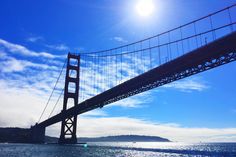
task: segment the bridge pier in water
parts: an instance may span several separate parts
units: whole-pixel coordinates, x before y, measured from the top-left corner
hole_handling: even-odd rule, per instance
[[[68,108],[68,100],[70,99],[74,100],[73,101],[74,106],[78,104],[79,89],[79,85],[80,61],[80,56],[69,53],[67,59],[67,66],[65,82],[64,95],[63,108],[62,113],[66,111]],[[77,143],[76,131],[77,123],[77,115],[71,115],[71,117],[64,119],[61,124],[61,134],[58,143],[63,144],[73,144]],[[75,72],[76,74],[72,76],[72,72]],[[70,85],[74,84],[73,85],[73,86]]]
[[[31,139],[30,143],[38,143],[36,144],[44,143],[45,141],[45,127],[38,126],[37,123],[36,125],[31,127],[30,130],[30,141]]]

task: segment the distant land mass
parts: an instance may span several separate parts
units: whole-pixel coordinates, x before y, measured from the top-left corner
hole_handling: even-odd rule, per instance
[[[3,143],[7,142],[10,143],[29,143],[30,141],[30,129],[16,128],[0,128],[0,142]]]
[[[92,138],[82,137],[78,138],[78,142],[171,142],[171,141],[165,138],[160,137],[156,136],[152,136],[134,135],[121,135],[117,136],[112,136],[102,137]],[[0,143],[29,143],[30,141],[30,129],[20,128],[0,128]],[[45,142],[48,143],[57,143],[58,139],[58,138],[55,137],[45,136]]]
[[[165,138],[160,137],[156,136],[151,136],[135,135],[121,135],[117,136],[109,136],[105,137],[91,138],[82,138],[84,137],[78,138],[79,143],[80,142],[171,142],[171,141]]]

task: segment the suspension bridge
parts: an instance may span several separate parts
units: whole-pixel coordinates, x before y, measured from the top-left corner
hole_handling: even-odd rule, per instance
[[[236,4],[223,9],[178,27],[151,37],[129,44],[106,50],[100,51],[83,53],[77,54],[69,53],[56,82],[52,92],[37,124],[31,127],[31,135],[32,143],[44,143],[45,128],[56,123],[61,122],[61,134],[58,142],[64,144],[77,142],[76,132],[77,122],[77,115],[93,110],[129,97],[152,89],[195,74],[229,63],[236,60]],[[54,92],[56,91],[60,77],[61,77],[65,69],[65,79],[64,88],[58,94],[58,98],[48,118],[42,120],[43,117]],[[63,97],[63,109],[58,113],[54,114],[56,108]]]

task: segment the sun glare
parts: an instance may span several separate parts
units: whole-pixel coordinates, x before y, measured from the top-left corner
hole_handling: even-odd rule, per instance
[[[154,5],[153,0],[139,0],[137,4],[136,5],[136,10],[139,15],[144,17],[148,17],[149,16],[153,13],[154,9]]]

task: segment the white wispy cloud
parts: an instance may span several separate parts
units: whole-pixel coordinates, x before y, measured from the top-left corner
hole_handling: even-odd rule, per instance
[[[162,87],[167,88],[171,88],[179,90],[184,92],[199,91],[199,92],[205,90],[209,88],[209,84],[208,86],[207,83],[198,77],[192,77],[190,78],[185,78],[185,79],[170,83],[171,84],[167,84]]]
[[[75,48],[74,49],[74,50],[80,52],[78,53],[82,53],[86,50],[85,49],[84,47],[77,47]]]
[[[173,141],[186,142],[236,142],[236,128],[206,128],[188,127],[177,124],[172,122],[170,123],[161,123],[153,121],[142,119],[127,117],[111,117],[105,112],[101,109],[99,109],[78,116],[78,127],[77,131],[79,137],[98,137],[103,136],[116,135],[133,134],[138,135],[159,136],[167,138]],[[44,94],[44,97],[37,95],[35,91],[23,89],[19,90],[11,88],[7,85],[0,81],[0,92],[1,102],[0,106],[5,109],[0,111],[0,126],[3,127],[15,126],[20,127],[30,127],[30,125],[34,125],[38,118],[41,113],[43,107],[42,104],[45,104],[47,98]],[[47,128],[47,135],[59,137],[60,131],[60,122]],[[52,108],[50,106],[50,111]]]
[[[27,48],[21,45],[12,43],[2,39],[0,39],[0,46],[5,49],[7,49],[7,51],[12,53],[21,55],[26,56],[33,57],[37,57],[54,58],[61,57],[63,56],[54,55],[47,52],[38,52],[31,50],[30,50]]]
[[[23,71],[27,68],[31,68],[44,69],[52,69],[56,70],[59,69],[55,66],[50,65],[52,66],[50,66],[46,64],[41,64],[35,63],[25,60],[20,60],[13,57],[8,57],[10,56],[6,57],[6,56],[3,58],[7,58],[5,60],[0,62],[0,66],[4,68],[1,68],[0,71],[3,72],[16,72]]]
[[[30,125],[34,125],[37,121],[39,116],[42,111],[42,104],[45,104],[46,97],[45,94],[40,91],[41,92],[40,96],[38,95],[37,90],[34,89],[29,86],[27,88],[25,85],[23,89],[14,86],[15,83],[21,83],[19,82],[13,82],[10,84],[3,80],[0,80],[0,93],[1,101],[0,105],[2,109],[0,112],[0,117],[1,121],[0,125],[3,127],[13,126],[24,127],[29,127]]]
[[[56,80],[58,76],[59,71],[53,69],[43,70],[39,71],[38,69],[32,69],[23,73],[28,73],[28,75],[23,75],[20,73],[11,73],[11,75],[5,75],[1,72],[0,87],[0,94],[1,100],[0,107],[4,107],[6,104],[8,107],[2,115],[6,115],[4,114],[7,113],[17,112],[17,115],[21,114],[21,109],[25,111],[23,113],[29,112],[21,116],[26,121],[18,121],[15,126],[22,125],[20,126],[32,125],[37,121],[41,113],[52,90]],[[49,105],[44,115],[42,120],[48,118],[50,112],[51,112],[54,105],[64,85],[64,78],[60,78],[59,83],[52,97]],[[59,113],[62,108],[62,98],[60,102],[57,106],[57,110],[53,113],[55,114]],[[16,116],[16,119],[11,122],[6,121],[10,126],[14,126],[12,123],[16,122],[18,116]],[[30,118],[32,120],[30,124],[29,122]],[[11,116],[9,119],[13,119]]]
[[[0,50],[0,57],[2,58],[4,58],[8,55],[6,53]]]
[[[133,97],[130,97],[108,105],[108,107],[119,106],[119,107],[132,108],[140,108],[147,107],[149,103],[151,103],[153,98],[150,92],[146,91],[148,92],[141,93]]]
[[[14,105],[11,101],[7,101],[7,98],[10,99],[9,95],[14,96],[16,93],[20,93],[21,97],[20,98],[25,100],[26,102],[29,97],[30,103],[19,101],[17,101],[22,103],[25,109],[30,108],[30,104],[38,104],[36,111],[41,113],[45,103],[40,103],[47,100],[58,76],[61,68],[63,64],[62,58],[64,59],[65,56],[60,56],[60,59],[58,55],[54,55],[47,53],[40,53],[30,50],[24,46],[11,43],[4,40],[0,40],[0,66],[2,67],[0,70],[0,94],[2,94],[1,98],[6,98],[2,103]],[[60,92],[64,86],[64,76],[62,76],[57,87],[52,99],[51,103],[44,118],[48,118],[49,112],[52,108]],[[23,56],[21,59],[16,58],[19,54]],[[30,102],[33,98],[36,102]],[[8,108],[15,110],[16,113],[18,109]],[[63,75],[65,75],[65,71],[63,71]],[[42,100],[37,102],[40,98]],[[36,61],[35,57],[38,57]],[[4,93],[8,93],[6,96]],[[30,116],[29,119],[33,119]],[[9,93],[14,93],[13,95]],[[28,114],[32,116],[31,113]],[[31,112],[29,109],[28,112]],[[58,109],[56,112],[58,113]],[[27,120],[24,122],[28,122]]]
[[[220,142],[218,141],[225,142],[236,142],[236,128],[205,128],[185,127],[178,124],[172,123],[161,123],[139,119],[127,117],[96,117],[98,118],[91,117],[87,117],[79,116],[78,123],[78,127],[77,131],[79,137],[97,137],[115,135],[125,135],[129,134],[138,135],[159,136],[167,138],[173,141],[184,142]],[[48,128],[47,134],[52,136],[59,135],[59,128],[60,124]]]
[[[161,123],[153,121],[142,119],[127,117],[111,117],[107,115],[108,114],[101,110],[95,110],[82,115],[78,116],[78,127],[77,131],[79,137],[96,137],[114,135],[118,135],[131,134],[140,135],[159,136],[167,138],[173,141],[188,142],[236,142],[236,128],[206,128],[188,127],[177,124],[172,122],[170,123]],[[0,106],[5,109],[0,111],[0,126],[3,127],[15,126],[20,127],[30,127],[30,125],[34,125],[38,118],[41,113],[43,107],[45,107],[40,104],[45,104],[47,98],[44,94],[44,97],[37,95],[35,91],[31,91],[24,89],[20,90],[14,89],[0,81],[0,92],[1,102]],[[58,137],[60,133],[60,122],[47,128],[47,135],[56,136]]]
[[[43,37],[39,36],[32,36],[26,39],[26,40],[33,43],[44,39]]]
[[[113,37],[112,39],[118,42],[125,43],[129,42],[128,41],[121,37],[115,36],[117,37]]]
[[[85,117],[98,117],[103,116],[101,117],[105,116],[109,116],[108,115],[105,111],[98,109],[94,110],[92,110],[83,114],[82,116]]]
[[[69,50],[69,47],[64,44],[52,45],[50,45],[46,44],[45,46],[51,49],[57,50],[60,51],[65,51]]]

